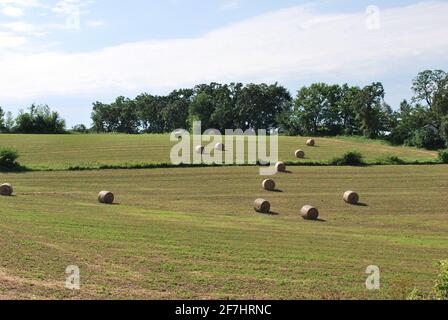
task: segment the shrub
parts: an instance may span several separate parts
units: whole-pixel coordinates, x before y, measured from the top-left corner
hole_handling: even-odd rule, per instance
[[[19,164],[15,161],[17,160],[19,156],[17,151],[13,149],[2,147],[0,147],[0,167],[7,168],[13,168],[18,166]]]
[[[330,163],[333,165],[343,166],[344,165],[356,166],[365,165],[362,154],[356,151],[352,151],[345,154],[343,156],[334,158]]]
[[[393,155],[388,155],[384,157],[379,159],[379,161],[383,164],[391,164],[396,165],[405,164],[406,162],[398,157]]]
[[[442,148],[445,146],[445,143],[441,137],[435,129],[431,127],[424,127],[424,128],[417,130],[411,138],[406,141],[407,145],[425,149],[434,150]]]
[[[448,260],[443,260],[438,263],[439,269],[439,278],[436,282],[435,291],[437,298],[441,300],[448,300]]]
[[[416,301],[425,300],[427,299],[424,293],[418,289],[413,289],[409,295],[408,295],[406,300],[412,301]]]
[[[439,151],[439,160],[443,163],[448,164],[448,150],[443,150]]]

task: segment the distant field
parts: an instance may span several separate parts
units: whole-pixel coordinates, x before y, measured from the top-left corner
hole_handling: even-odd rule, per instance
[[[448,257],[448,165],[433,166],[382,166],[355,168],[347,167],[292,167],[291,173],[274,176],[282,192],[268,193],[260,189],[261,178],[256,167],[158,169],[152,170],[113,170],[81,172],[34,172],[15,174],[0,173],[0,181],[15,184],[15,197],[0,197],[0,298],[196,298],[351,299],[402,298],[415,286],[429,291],[436,276],[435,262]],[[132,153],[138,161],[165,161],[166,137],[119,136],[1,136],[1,144],[14,145],[23,153],[23,163],[37,165],[66,164],[71,154],[73,161],[123,161]],[[358,149],[371,158],[383,152],[400,152],[400,156],[427,156],[425,152],[331,139],[318,139],[321,147],[308,151],[312,157],[325,158],[348,149]],[[73,294],[64,288],[66,266],[74,264],[81,268],[81,291]],[[374,292],[365,290],[366,266],[379,265],[382,272],[382,290]],[[298,211],[304,203],[318,206],[325,222],[307,222],[298,217]],[[253,213],[252,202],[258,196],[270,200],[277,216],[266,216]],[[360,193],[366,206],[348,206],[341,201],[342,193],[348,189],[354,189]],[[98,190],[109,189],[116,193],[118,205],[101,205],[96,202]],[[290,153],[285,150],[303,146],[302,138],[282,138],[282,148],[285,156]]]
[[[79,135],[14,135],[0,134],[0,146],[10,146],[16,148],[21,154],[20,163],[34,169],[65,169],[78,166],[91,167],[98,167],[102,165],[157,164],[170,162],[170,151],[173,144],[169,140],[169,135],[133,135],[111,134]],[[300,148],[306,150],[306,159],[299,162],[306,162],[327,161],[348,151],[356,150],[362,153],[368,161],[372,162],[388,155],[394,155],[408,161],[429,161],[435,158],[436,152],[403,147],[394,147],[374,141],[345,138],[317,138],[318,145],[314,148],[305,147],[306,138],[298,137],[280,137],[280,145],[279,156],[282,161],[298,161],[294,157],[294,152]]]

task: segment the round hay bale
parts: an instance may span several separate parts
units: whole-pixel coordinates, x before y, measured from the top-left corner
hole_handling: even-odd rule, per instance
[[[306,144],[308,145],[306,146],[313,147],[314,147],[316,143],[314,139],[309,139]]]
[[[295,157],[301,159],[305,158],[305,152],[302,150],[297,150],[295,153]]]
[[[264,190],[269,191],[274,191],[276,186],[276,184],[274,180],[270,179],[267,179],[263,181],[262,185]]]
[[[284,162],[277,162],[276,164],[276,168],[277,172],[286,172],[286,166]]]
[[[345,191],[343,198],[346,203],[350,204],[355,205],[359,203],[359,196],[356,192],[352,191],[347,191],[346,193]]]
[[[181,140],[182,138],[183,132],[180,130],[176,130],[178,131],[175,131],[174,135],[176,139]]]
[[[304,220],[317,220],[319,216],[319,214],[318,209],[312,206],[308,205],[305,205],[301,210],[300,214]]]
[[[98,196],[98,200],[100,203],[107,204],[113,204],[114,200],[114,195],[112,192],[106,191],[101,191]]]
[[[13,192],[13,186],[11,184],[7,183],[0,185],[0,195],[3,196],[11,196]]]
[[[266,214],[270,213],[270,210],[271,206],[269,202],[264,199],[256,199],[254,203],[254,208],[257,212]]]
[[[195,149],[196,153],[199,154],[204,154],[205,150],[205,147],[203,146],[197,146]]]
[[[220,151],[225,151],[225,147],[223,143],[217,143],[215,146],[215,150]]]

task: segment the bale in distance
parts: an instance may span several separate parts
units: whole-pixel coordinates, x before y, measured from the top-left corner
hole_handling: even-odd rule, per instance
[[[276,164],[276,168],[277,172],[286,172],[286,164],[283,162],[277,162]]]
[[[0,185],[0,195],[3,196],[11,196],[13,192],[13,186],[11,184],[7,183]]]
[[[313,147],[314,147],[316,143],[314,139],[309,139],[306,144],[308,145],[306,146]]]
[[[297,150],[295,153],[295,157],[301,159],[305,158],[305,152],[302,150]]]
[[[223,143],[217,143],[215,146],[215,150],[220,151],[225,151],[225,147]]]
[[[256,212],[267,214],[271,213],[270,212],[271,206],[269,202],[267,200],[263,199],[260,198],[260,199],[255,200],[254,204],[254,208]]]
[[[346,203],[350,204],[355,205],[359,203],[359,196],[356,192],[352,191],[347,191],[346,193],[345,191],[343,198]]]
[[[114,200],[114,195],[112,192],[106,191],[101,191],[98,196],[98,200],[100,203],[107,204],[113,204]]]
[[[204,154],[205,150],[205,147],[203,146],[197,146],[195,150],[197,154]]]
[[[306,205],[301,209],[300,214],[304,220],[317,220],[319,216],[319,212],[318,209],[312,206],[308,205]]]
[[[267,179],[263,181],[262,185],[264,190],[269,191],[274,191],[276,186],[276,184],[274,180],[270,179]]]

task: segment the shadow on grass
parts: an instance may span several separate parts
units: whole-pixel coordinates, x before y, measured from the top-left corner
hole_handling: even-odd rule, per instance
[[[35,171],[24,166],[18,165],[19,166],[11,167],[0,167],[0,172],[3,173],[13,173],[28,172]]]
[[[364,207],[368,207],[369,205],[365,203],[360,202],[356,204],[353,205],[355,206]]]

